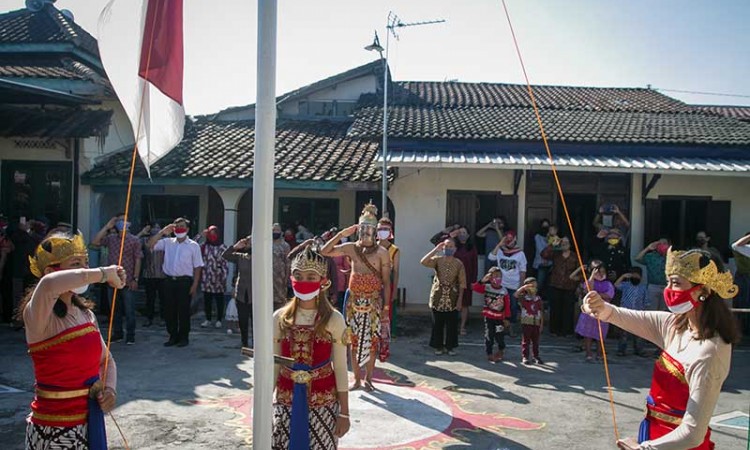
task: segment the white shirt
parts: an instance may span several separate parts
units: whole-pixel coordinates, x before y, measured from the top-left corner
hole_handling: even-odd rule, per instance
[[[152,251],[164,251],[164,257],[163,270],[166,275],[174,277],[188,276],[192,277],[194,273],[194,268],[203,267],[204,265],[199,244],[187,237],[182,243],[178,242],[177,238],[167,238],[157,241]]]
[[[523,251],[519,251],[507,257],[500,248],[497,254],[489,253],[488,259],[496,262],[502,273],[502,286],[507,289],[516,290],[521,286],[521,272],[526,272],[527,268],[527,260]]]

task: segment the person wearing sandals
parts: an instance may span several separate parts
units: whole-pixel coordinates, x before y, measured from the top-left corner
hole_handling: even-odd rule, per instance
[[[522,342],[521,346],[522,354],[522,362],[525,366],[532,363],[530,352],[533,353],[533,362],[537,364],[544,364],[539,355],[539,342],[543,327],[543,305],[541,297],[538,294],[538,284],[536,278],[530,277],[524,280],[523,284],[514,294],[520,306],[520,321],[522,325]]]
[[[436,356],[445,353],[452,356],[456,354],[454,349],[458,346],[458,316],[461,306],[459,300],[466,289],[466,277],[463,263],[454,256],[456,249],[455,241],[451,238],[446,238],[422,258],[420,262],[423,266],[433,269],[435,273],[429,299],[429,306],[432,312],[433,325],[430,342],[430,346],[434,348]]]
[[[597,292],[604,301],[610,302],[614,296],[615,292],[614,285],[607,278],[607,270],[601,260],[592,260],[586,269],[591,271],[588,283],[591,290]],[[584,347],[587,362],[594,362],[594,350],[592,350],[592,341],[600,341],[599,326],[598,321],[594,318],[586,314],[580,314],[578,320],[575,331],[583,337]],[[606,338],[608,330],[609,324],[601,322],[601,336]],[[580,267],[570,275],[571,279],[580,279]],[[599,348],[597,345],[596,352],[596,360],[600,361],[599,352]]]
[[[728,376],[731,365],[732,345],[740,341],[740,332],[725,301],[734,297],[739,290],[721,261],[705,250],[673,251],[669,250],[666,259],[667,286],[662,295],[670,312],[652,311],[637,311],[609,305],[597,291],[586,294],[581,310],[583,315],[591,315],[650,341],[663,350],[654,366],[651,388],[646,400],[646,416],[639,427],[638,438],[628,437],[617,442],[618,448],[626,450],[679,449],[708,450],[715,448],[709,426],[723,383]]]

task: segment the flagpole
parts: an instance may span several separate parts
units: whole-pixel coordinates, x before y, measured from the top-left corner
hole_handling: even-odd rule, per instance
[[[253,418],[253,449],[266,450],[271,448],[272,420],[272,397],[274,388],[272,314],[273,297],[272,284],[272,234],[274,187],[274,162],[276,107],[275,100],[276,49],[277,0],[258,0],[257,99],[255,117],[255,148],[253,177],[252,276],[253,320],[254,359]]]

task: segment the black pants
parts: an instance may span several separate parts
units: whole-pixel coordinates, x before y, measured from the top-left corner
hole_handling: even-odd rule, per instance
[[[238,312],[239,327],[240,329],[242,346],[247,347],[249,340],[249,324],[252,319],[252,304],[248,302],[241,302],[237,301],[236,304]]]
[[[550,300],[550,333],[561,335],[569,335],[574,333],[574,318],[575,292],[550,286],[549,288]]]
[[[164,283],[164,290],[165,294],[164,303],[164,314],[170,341],[177,342],[189,342],[190,322],[190,311],[191,301],[190,290],[192,283],[192,277],[182,277],[177,279],[167,278]]]
[[[212,321],[212,303],[216,303],[217,317],[218,322],[224,319],[224,293],[219,293],[203,292],[204,300],[204,308],[206,320]]]
[[[442,349],[451,350],[458,346],[458,332],[459,316],[458,311],[454,311],[442,312],[432,309],[433,327],[430,342],[430,346],[437,349]]]
[[[165,280],[160,278],[144,278],[144,284],[146,296],[146,316],[149,321],[153,321],[156,311],[157,297],[160,304],[159,307],[159,317],[164,318],[164,293],[163,288]]]
[[[502,351],[506,348],[505,339],[506,330],[504,330],[504,321],[500,319],[489,319],[485,317],[484,319],[485,327],[485,347],[487,355],[492,355],[494,344],[497,343],[498,351]]]

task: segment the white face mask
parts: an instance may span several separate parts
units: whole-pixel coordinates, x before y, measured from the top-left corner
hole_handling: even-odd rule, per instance
[[[320,292],[320,289],[318,289],[313,292],[305,294],[300,293],[296,290],[294,291],[295,297],[304,302],[310,301],[316,298]]]
[[[85,285],[75,289],[73,289],[70,291],[76,294],[81,295],[83,294],[88,290],[89,286],[88,284]]]
[[[382,240],[389,239],[391,234],[390,231],[386,230],[381,230],[377,232],[378,238]]]
[[[342,237],[340,241],[341,243],[345,243],[348,242],[349,239],[346,237]]]
[[[187,236],[187,232],[182,232],[184,233],[175,233],[176,238],[181,239],[186,237]]]

